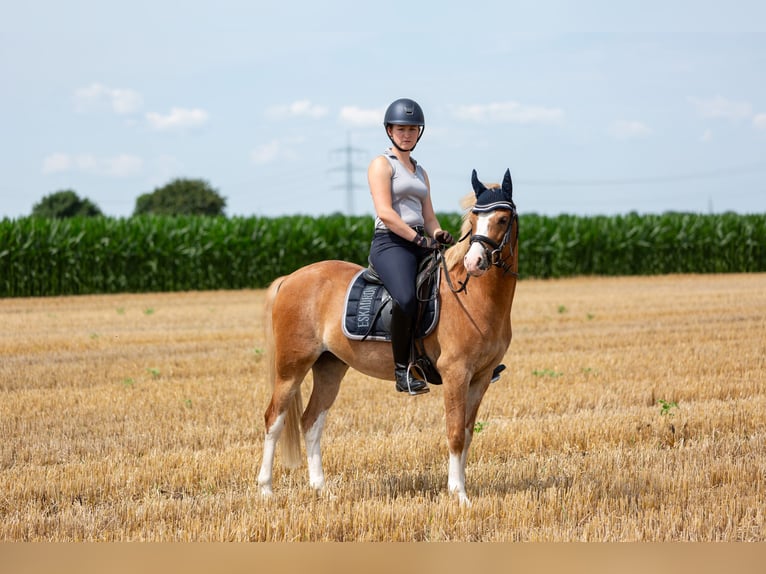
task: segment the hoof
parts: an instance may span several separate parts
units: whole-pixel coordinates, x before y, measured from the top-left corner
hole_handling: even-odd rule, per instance
[[[504,364],[499,364],[493,371],[490,383],[494,383],[498,381],[502,372],[507,368]]]
[[[310,482],[310,486],[312,490],[314,490],[317,495],[321,495],[325,488],[325,484],[324,480],[322,481]]]
[[[270,485],[261,485],[260,488],[260,492],[261,498],[268,499],[273,497],[273,493],[272,489]]]

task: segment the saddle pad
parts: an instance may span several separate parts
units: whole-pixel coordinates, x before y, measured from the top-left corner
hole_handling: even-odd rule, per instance
[[[342,321],[343,333],[351,340],[391,341],[390,330],[392,299],[383,285],[379,283],[370,283],[363,278],[364,268],[354,276],[349,285],[346,296]],[[438,320],[438,297],[429,297],[428,301],[424,303],[426,307],[423,313],[423,319],[417,327],[416,336],[420,338],[424,337],[431,333],[435,327]]]

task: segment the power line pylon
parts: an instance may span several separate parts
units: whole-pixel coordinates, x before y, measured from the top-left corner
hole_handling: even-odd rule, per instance
[[[333,171],[345,170],[345,184],[336,186],[333,189],[344,188],[346,192],[346,209],[347,215],[354,215],[355,211],[354,206],[354,190],[361,187],[355,184],[353,175],[355,171],[363,171],[363,169],[354,165],[353,160],[354,153],[364,153],[364,149],[354,148],[351,143],[351,133],[347,134],[347,146],[333,150],[333,153],[343,153],[345,156],[345,165],[342,167],[334,168]]]

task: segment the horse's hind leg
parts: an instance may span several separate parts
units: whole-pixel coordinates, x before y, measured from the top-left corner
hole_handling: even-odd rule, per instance
[[[296,418],[295,411],[300,415],[301,405],[300,384],[276,381],[271,400],[264,416],[266,433],[264,439],[262,464],[258,476],[258,483],[264,496],[270,496],[272,492],[272,475],[277,443],[287,426],[288,436],[291,431],[288,418]],[[291,453],[289,448],[285,448],[285,466],[295,466],[294,457]],[[288,440],[287,443],[296,442]]]
[[[280,372],[280,376],[275,376],[272,397],[264,415],[265,432],[262,463],[257,480],[263,495],[268,496],[272,494],[272,474],[277,442],[281,439],[284,466],[294,468],[300,465],[300,418],[303,410],[300,386],[312,363],[312,358],[307,360],[294,362],[289,369],[276,368],[274,372]],[[284,365],[286,361],[277,358],[278,365]]]
[[[324,353],[312,367],[313,377],[313,387],[310,399],[301,421],[306,443],[310,486],[317,491],[321,491],[325,485],[320,443],[327,412],[335,401],[340,387],[340,383],[347,370],[348,366],[330,353]]]

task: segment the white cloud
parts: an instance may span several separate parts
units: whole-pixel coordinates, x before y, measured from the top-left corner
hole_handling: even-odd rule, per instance
[[[461,120],[485,122],[494,121],[523,124],[540,123],[550,124],[561,121],[565,115],[561,108],[549,108],[541,106],[533,106],[525,105],[515,101],[497,102],[486,104],[480,104],[456,106],[451,109],[454,117]]]
[[[708,129],[706,129],[700,139],[703,143],[708,143],[712,141],[713,141],[713,134],[712,130]]]
[[[754,116],[753,120],[753,124],[756,129],[762,130],[766,130],[766,113],[759,113]]]
[[[114,177],[128,177],[140,173],[143,166],[143,161],[141,158],[127,154],[122,154],[115,157],[102,159],[100,167],[102,174]]]
[[[281,146],[277,140],[262,145],[252,150],[250,155],[253,162],[257,164],[264,164],[271,163],[276,160],[279,156]]]
[[[197,108],[193,109],[178,108],[174,107],[169,114],[164,115],[154,112],[150,112],[146,114],[146,118],[152,128],[159,131],[174,130],[200,127],[208,121],[208,115],[206,111]]]
[[[99,158],[91,154],[69,154],[58,152],[47,156],[43,162],[43,174],[49,174],[75,172],[119,178],[134,176],[140,173],[143,167],[143,160],[139,157],[127,154],[122,154],[112,157]]]
[[[47,174],[50,173],[55,173],[67,171],[71,168],[71,159],[69,155],[61,153],[54,153],[45,158],[43,164],[43,173]]]
[[[81,112],[104,109],[111,109],[115,114],[125,115],[137,112],[143,106],[143,98],[140,93],[129,89],[111,88],[99,83],[94,83],[86,87],[76,90],[74,96],[76,109]]]
[[[295,147],[305,142],[305,138],[300,137],[281,140],[273,140],[254,149],[250,153],[250,158],[253,163],[261,165],[275,162],[281,160],[293,160],[297,158],[299,154],[295,151]]]
[[[111,99],[112,107],[117,114],[128,114],[138,110],[143,105],[143,99],[141,95],[136,92],[130,90],[117,89],[112,90]]]
[[[313,104],[308,100],[300,100],[287,105],[270,107],[266,112],[267,117],[274,119],[280,119],[296,117],[308,117],[314,119],[318,119],[327,115],[328,111],[325,107]]]
[[[381,126],[385,113],[383,109],[364,109],[353,106],[346,106],[341,109],[339,116],[342,122],[356,126],[364,127],[367,126]]]
[[[730,100],[721,96],[715,96],[717,97],[705,99],[690,97],[688,99],[700,116],[704,118],[719,118],[733,120],[737,120],[746,119],[752,116],[752,107],[750,103]]]
[[[623,140],[633,139],[650,135],[653,131],[647,126],[640,121],[618,120],[609,125],[609,133],[618,139]]]

